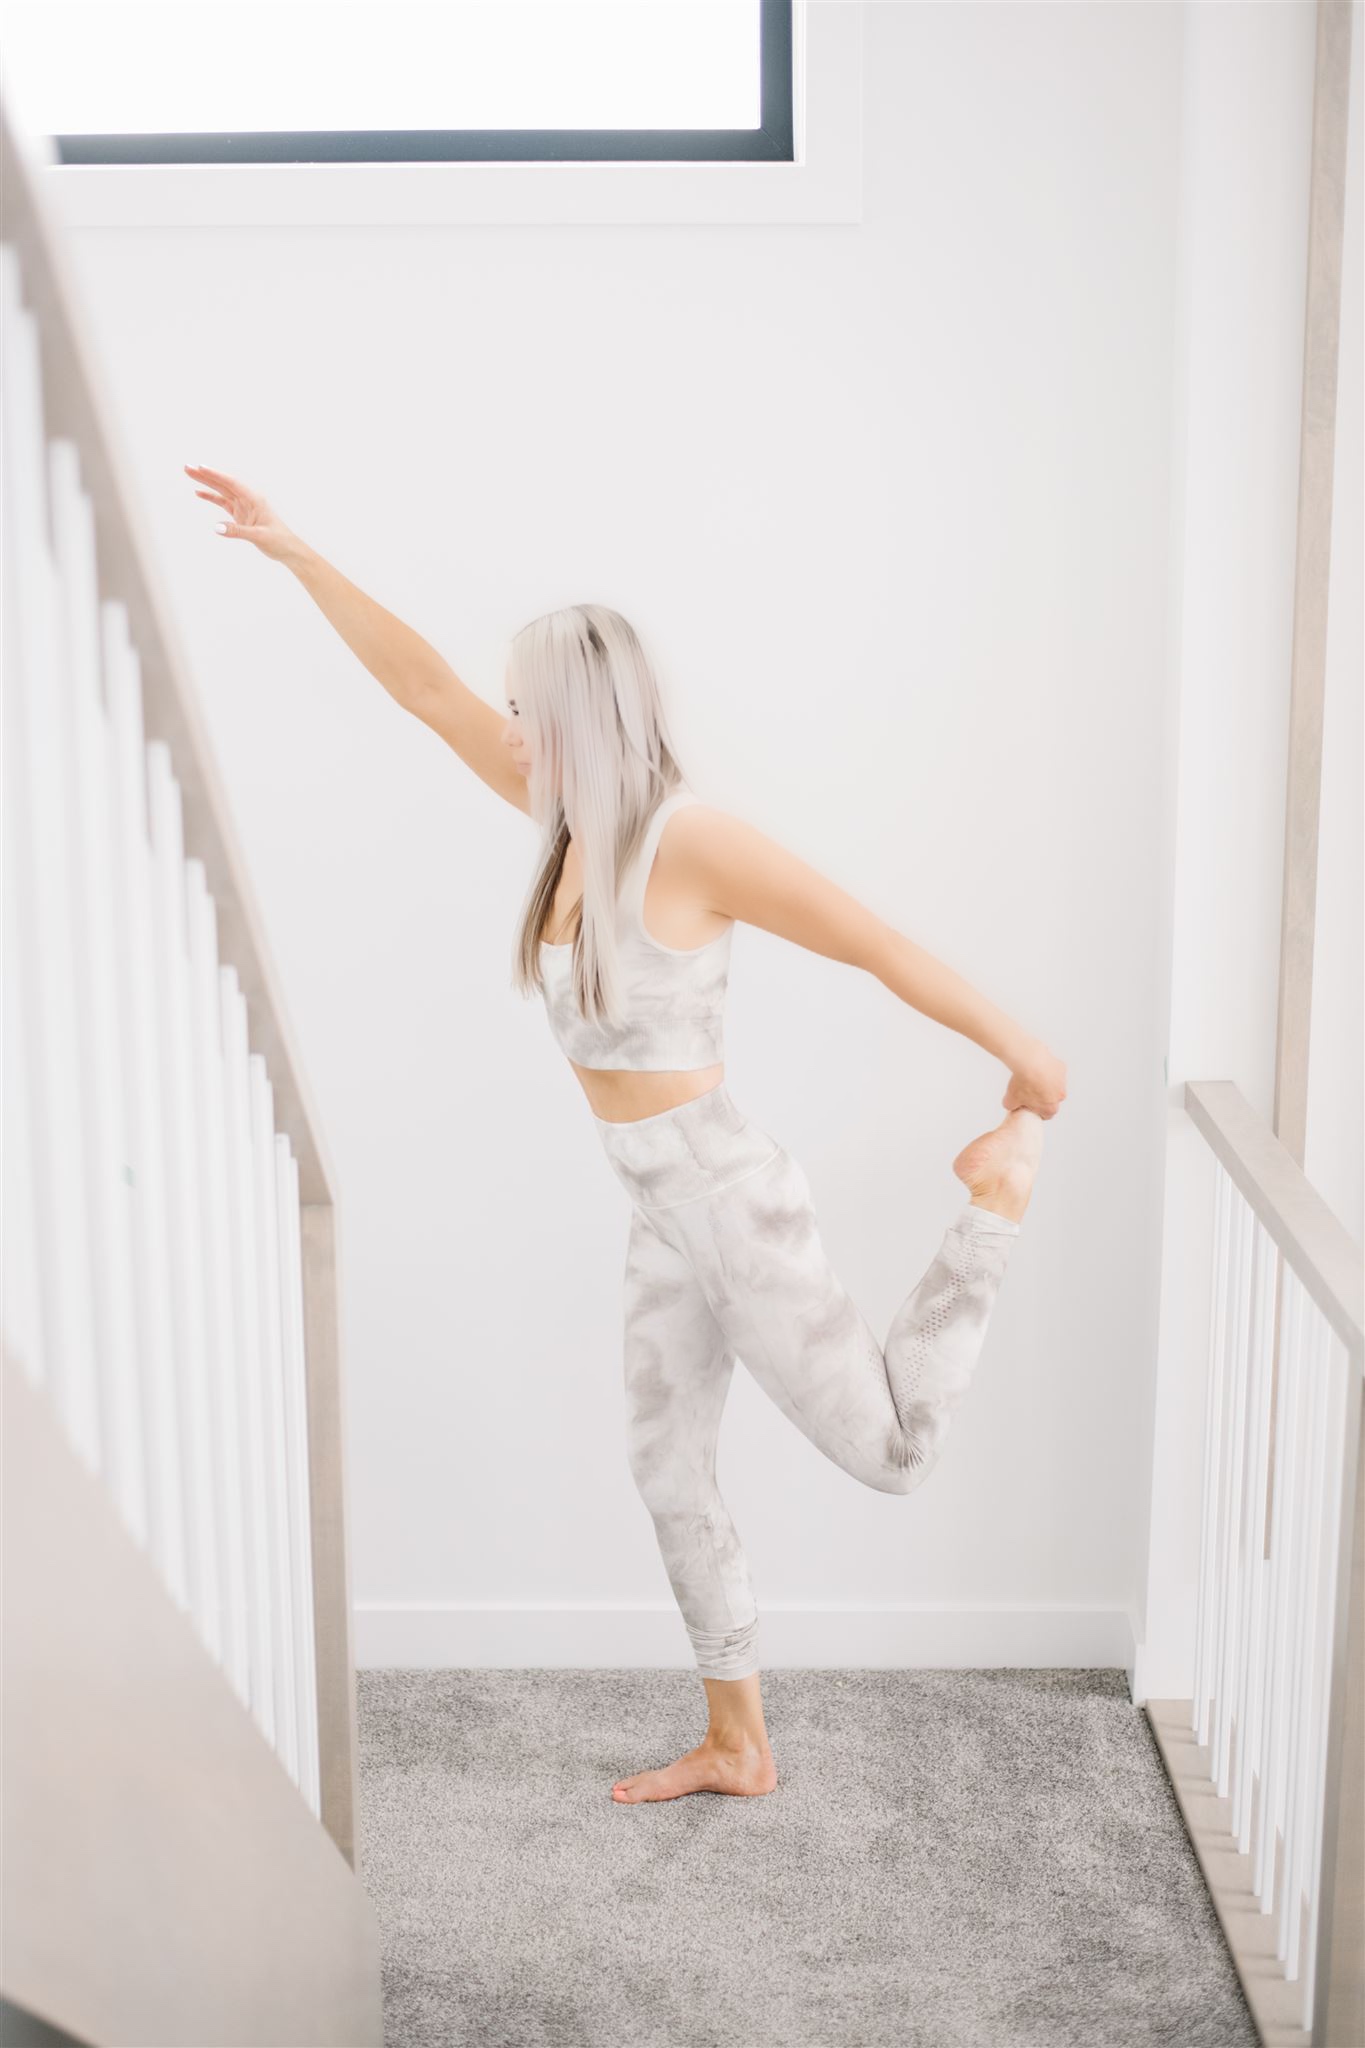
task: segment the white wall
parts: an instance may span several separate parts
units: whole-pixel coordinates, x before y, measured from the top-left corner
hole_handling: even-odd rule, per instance
[[[1184,11],[1174,6],[885,5],[865,14],[865,219],[839,226],[79,232],[78,251],[152,535],[170,580],[340,1181],[356,1597],[361,1661],[691,1663],[623,1446],[619,1308],[628,1209],[542,1016],[508,987],[512,926],[533,858],[532,828],[379,690],[284,571],[217,537],[180,464],[205,461],[256,483],[319,550],[420,630],[494,703],[509,635],[529,615],[582,596],[619,605],[655,648],[693,785],[799,852],[982,988],[1068,1059],[1071,1085],[973,1390],[932,1484],[906,1501],[858,1489],[736,1373],[719,1461],[765,1615],[767,1661],[1126,1663],[1143,1549],[1161,1229],[1168,922],[1171,427]],[[1000,1115],[1005,1070],[863,977],[748,928],[735,938],[727,1075],[734,1098],[805,1161],[832,1257],[881,1331],[965,1198],[948,1161]],[[1260,473],[1270,497],[1241,558],[1265,571],[1243,648],[1283,636],[1294,484],[1292,443],[1277,437]],[[1253,363],[1261,394],[1294,413],[1300,289]],[[1254,1086],[1264,1067],[1264,940],[1245,1037],[1199,1050]],[[1301,185],[1278,195],[1275,231],[1291,249],[1303,218]],[[1299,36],[1263,9],[1267,80]],[[1274,178],[1242,196],[1249,239]],[[1292,71],[1267,105],[1298,120]],[[1227,477],[1218,509],[1236,511],[1246,472]],[[1272,689],[1273,647],[1251,686]]]

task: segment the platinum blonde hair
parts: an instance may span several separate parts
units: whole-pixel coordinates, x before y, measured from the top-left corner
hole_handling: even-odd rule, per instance
[[[541,857],[524,902],[514,947],[513,986],[528,997],[543,991],[540,946],[563,869],[570,836],[578,850],[583,876],[582,900],[573,936],[572,982],[580,1012],[592,1022],[621,1022],[616,929],[617,894],[657,804],[685,779],[672,746],[656,673],[635,630],[620,613],[606,606],[580,603],[532,619],[511,640],[506,687],[530,742],[529,808],[543,835]]]

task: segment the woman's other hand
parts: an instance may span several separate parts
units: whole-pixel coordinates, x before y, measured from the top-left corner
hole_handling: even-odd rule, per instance
[[[196,490],[196,494],[223,508],[229,516],[225,525],[216,529],[227,537],[250,541],[264,554],[273,560],[284,560],[288,553],[299,545],[297,537],[276,515],[264,497],[223,473],[201,466],[185,465],[186,475],[210,487]]]
[[[1011,1072],[1009,1084],[1002,1100],[1007,1112],[1022,1108],[1033,1111],[1045,1120],[1054,1116],[1066,1097],[1066,1067],[1041,1041],[1033,1041]]]

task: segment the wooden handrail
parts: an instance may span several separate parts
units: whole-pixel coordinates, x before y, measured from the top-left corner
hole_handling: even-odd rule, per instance
[[[1365,1362],[1365,1259],[1347,1230],[1276,1135],[1230,1080],[1186,1081],[1183,1106],[1255,1214],[1341,1340],[1358,1371]]]

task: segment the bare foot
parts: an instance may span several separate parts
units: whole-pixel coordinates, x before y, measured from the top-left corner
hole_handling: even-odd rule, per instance
[[[771,1749],[724,1749],[705,1742],[667,1768],[643,1771],[618,1781],[612,1788],[613,1799],[619,1803],[665,1800],[702,1790],[728,1794],[755,1796],[772,1791],[778,1780]]]
[[[1033,1110],[1017,1109],[1009,1113],[998,1126],[967,1144],[953,1161],[952,1172],[967,1185],[974,1202],[1018,1222],[1027,1208],[1042,1153],[1042,1120]]]

